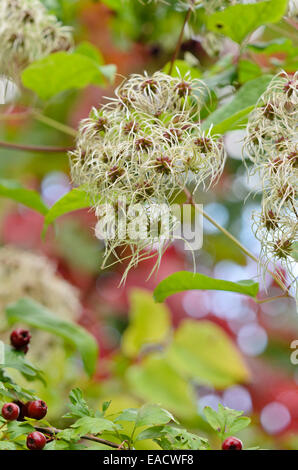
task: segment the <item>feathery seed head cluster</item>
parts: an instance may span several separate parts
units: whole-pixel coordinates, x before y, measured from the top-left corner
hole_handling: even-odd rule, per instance
[[[192,80],[188,74],[184,77],[173,77],[161,72],[157,72],[152,75],[132,75],[115,90],[116,97],[99,110],[93,109],[88,119],[82,121],[79,132],[76,150],[70,154],[72,176],[75,184],[84,184],[89,192],[96,207],[101,204],[117,205],[119,200],[125,199],[127,206],[139,204],[144,208],[157,204],[170,204],[175,194],[184,188],[188,177],[192,175],[196,182],[196,187],[202,184],[207,187],[218,178],[223,168],[225,156],[222,140],[203,132],[200,125],[200,112],[208,91],[200,80]],[[130,245],[137,253],[133,260],[134,265],[138,260],[140,250],[150,243],[151,239]],[[112,243],[107,240],[107,252],[122,244],[116,238]]]
[[[70,27],[64,26],[57,20],[55,16],[49,14],[46,9],[39,0],[1,0],[0,5],[0,40],[1,44],[0,57],[0,73],[15,78],[21,70],[34,61],[42,58],[51,53],[63,50],[68,50],[73,46],[73,41]]]
[[[256,236],[261,241],[262,258],[266,267],[270,261],[278,262],[286,268],[289,275],[295,279],[293,272],[294,260],[294,244],[298,239],[298,209],[297,205],[298,185],[298,142],[297,138],[298,122],[298,72],[292,77],[283,72],[273,78],[273,79],[250,116],[247,128],[247,136],[245,142],[245,150],[254,164],[253,171],[257,171],[261,176],[263,187],[262,212],[254,214],[254,228]]]

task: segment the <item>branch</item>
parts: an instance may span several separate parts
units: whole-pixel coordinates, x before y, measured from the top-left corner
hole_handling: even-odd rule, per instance
[[[80,437],[82,439],[100,443],[116,449],[120,449],[123,448],[119,446],[119,444],[114,443],[110,441],[96,437],[92,435],[84,435]],[[35,426],[35,429],[40,432],[53,436],[54,436],[60,432],[61,432],[61,430],[56,428],[52,428],[50,429],[42,427]]]
[[[22,144],[18,144],[7,142],[0,141],[0,147],[9,149],[10,150],[28,151],[33,152],[45,152],[60,153],[64,153],[70,151],[74,149],[74,147],[67,147],[45,146],[37,146]]]
[[[178,39],[171,61],[169,70],[168,74],[171,75],[173,69],[174,63],[179,53],[181,46],[183,38],[185,26],[189,20],[192,10],[190,7],[187,11]]]

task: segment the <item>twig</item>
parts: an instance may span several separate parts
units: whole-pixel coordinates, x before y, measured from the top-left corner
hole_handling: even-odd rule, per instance
[[[82,439],[100,443],[116,449],[119,449],[119,444],[114,443],[110,441],[96,437],[92,435],[84,435],[80,437]],[[49,435],[54,436],[60,432],[61,432],[61,430],[56,428],[51,428],[51,429],[35,426],[36,430]]]
[[[178,39],[170,64],[170,66],[168,74],[171,75],[173,69],[174,63],[179,53],[183,39],[184,31],[186,25],[189,20],[192,10],[190,7],[187,11]]]
[[[38,146],[22,144],[11,143],[9,142],[0,141],[0,147],[6,148],[12,150],[28,151],[33,152],[45,152],[60,153],[64,153],[74,149],[74,147],[67,147],[45,146]]]

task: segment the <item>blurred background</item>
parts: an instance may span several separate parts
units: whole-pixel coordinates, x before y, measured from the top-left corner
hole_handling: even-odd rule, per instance
[[[31,256],[32,268],[17,281],[12,276],[3,290],[0,286],[1,305],[10,299],[15,300],[15,281],[19,283],[21,291],[50,307],[61,316],[77,321],[96,337],[100,348],[97,371],[91,380],[86,377],[78,356],[57,340],[35,331],[32,342],[36,345],[28,355],[30,361],[38,360],[46,373],[47,387],[37,384],[39,394],[48,404],[52,420],[59,427],[60,417],[64,412],[67,394],[73,386],[80,386],[91,403],[97,408],[105,399],[112,400],[112,411],[139,405],[145,401],[161,403],[175,414],[181,423],[202,435],[207,434],[216,447],[216,437],[211,434],[201,412],[205,404],[217,408],[218,402],[252,417],[252,425],[240,435],[247,447],[298,449],[298,367],[291,363],[291,342],[298,338],[298,323],[295,302],[289,298],[259,305],[247,297],[229,292],[189,291],[174,295],[163,305],[154,303],[151,292],[161,280],[176,271],[193,269],[192,259],[179,243],[175,243],[167,250],[157,274],[147,280],[154,261],[145,261],[129,273],[126,284],[119,287],[124,264],[116,264],[104,271],[100,270],[103,246],[94,236],[95,217],[91,210],[80,210],[62,217],[49,229],[45,241],[40,237],[44,218],[37,213],[5,199],[0,198],[0,260],[16,259],[19,264],[28,252]],[[67,92],[49,101],[44,109],[44,114],[75,128],[81,119],[87,116],[91,108],[104,102],[104,96],[112,96],[114,87],[128,74],[162,69],[171,57],[184,16],[183,7],[174,10],[172,3],[152,2],[145,7],[140,1],[43,0],[45,4],[66,24],[74,26],[76,41],[88,41],[98,48],[106,64],[115,64],[117,68],[115,83],[104,87],[89,86],[83,90]],[[297,44],[293,28],[285,22],[258,30],[250,40],[268,43],[268,47],[252,50],[232,77],[239,50],[233,41],[206,33],[201,25],[199,10],[186,32],[179,57],[195,69],[198,76],[204,76],[206,70],[229,72],[229,80],[222,79],[213,92],[213,105],[227,103],[237,90],[237,85],[266,73],[274,73],[282,67],[292,73],[297,65]],[[258,181],[248,181],[242,158],[241,140],[244,134],[241,129],[224,135],[228,158],[223,175],[215,188],[197,195],[206,212],[238,238],[252,252],[258,256],[259,246],[250,227],[251,212],[259,207]],[[0,178],[19,180],[25,186],[39,191],[45,203],[50,207],[72,188],[67,155],[63,153],[38,153],[0,149]],[[206,221],[204,225],[204,247],[195,254],[196,271],[214,277],[233,281],[257,277],[257,265],[242,253],[232,242]],[[66,146],[73,144],[72,139],[40,122],[27,113],[28,101],[15,99],[1,106],[0,139],[17,143]],[[216,326],[210,332],[212,341],[196,345],[198,359],[206,362],[206,369],[186,373],[174,357],[169,363],[164,359],[163,348],[173,340],[174,331],[184,325],[206,325],[207,321]],[[237,364],[230,354],[220,358],[216,354],[216,347],[227,341],[228,346],[237,350]],[[266,277],[263,288],[269,295],[279,294],[279,290],[270,277]],[[41,283],[40,274],[33,275],[36,265],[52,274]],[[149,344],[142,344],[142,334],[150,327],[152,340]],[[69,283],[56,286],[57,277]],[[43,290],[53,282],[52,290]]]

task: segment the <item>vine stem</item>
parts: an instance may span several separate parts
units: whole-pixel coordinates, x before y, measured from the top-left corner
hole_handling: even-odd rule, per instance
[[[197,205],[196,208],[206,219],[226,236],[235,244],[239,247],[242,252],[243,252],[250,258],[259,264],[259,259],[252,253],[237,239],[227,230],[219,224],[202,209]],[[271,270],[267,269],[268,272],[279,286],[285,293],[282,297],[288,297],[288,289],[284,285],[279,277],[274,273]],[[187,200],[191,205],[195,206],[195,203],[193,199],[193,196],[187,188],[184,188],[184,192],[187,198]],[[261,302],[263,301],[259,301],[259,303]]]
[[[74,147],[67,147],[45,146],[38,146],[22,144],[17,144],[8,142],[0,141],[0,147],[6,148],[12,150],[28,151],[35,152],[45,152],[60,153],[64,153],[74,149]]]
[[[171,75],[175,61],[179,53],[181,46],[183,38],[185,27],[191,15],[192,10],[193,9],[189,8],[186,13],[182,27],[178,39],[172,58],[170,64],[170,66],[168,74]]]
[[[100,443],[116,449],[122,449],[122,447],[118,446],[120,445],[104,439],[102,439],[92,435],[85,435],[81,436],[81,439],[87,440]],[[42,427],[35,426],[35,429],[40,432],[53,436],[54,436],[60,432],[61,432],[61,430],[56,428],[52,428],[50,429]]]

